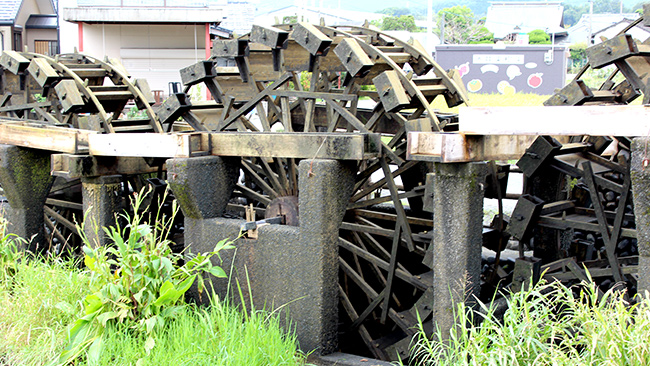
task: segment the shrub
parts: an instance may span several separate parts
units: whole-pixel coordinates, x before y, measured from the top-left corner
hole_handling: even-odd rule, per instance
[[[528,33],[529,39],[529,43],[532,44],[551,44],[550,37],[546,32],[540,29],[536,29]]]

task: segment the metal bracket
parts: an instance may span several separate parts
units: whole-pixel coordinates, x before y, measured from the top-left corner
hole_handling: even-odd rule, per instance
[[[240,229],[243,232],[247,232],[247,237],[251,239],[258,239],[258,228],[262,226],[274,224],[284,224],[286,219],[282,216],[278,216],[255,221],[255,212],[254,208],[251,204],[250,206],[246,207],[246,223],[241,224]]]

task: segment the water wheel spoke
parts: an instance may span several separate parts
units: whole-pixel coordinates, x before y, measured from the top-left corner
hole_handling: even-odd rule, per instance
[[[237,188],[240,192],[240,193],[249,198],[262,204],[267,205],[271,203],[271,199],[270,199],[266,196],[255,191],[241,184],[237,184]]]
[[[383,270],[388,271],[390,264],[373,254],[368,252],[348,241],[340,237],[339,242],[339,247],[357,255],[363,258],[367,261],[374,263]],[[410,274],[398,268],[395,271],[395,276],[401,280],[423,291],[426,290],[429,286],[416,276]]]
[[[400,175],[414,166],[419,163],[415,161],[409,161],[401,166],[393,172],[389,172],[389,174],[384,173],[384,178],[378,180],[374,183],[361,190],[354,195],[351,199],[351,201],[358,201],[369,194],[386,185],[388,177],[392,177],[393,180]],[[382,160],[379,160],[377,168],[382,168]]]
[[[364,325],[360,325],[357,329],[360,336],[368,349],[370,349],[375,357],[381,359],[385,358],[385,356],[377,347],[375,343],[370,334]],[[352,303],[348,297],[346,292],[339,284],[339,296],[344,309],[348,315],[348,316],[353,322],[357,320],[359,316],[353,306]]]
[[[278,193],[269,186],[260,175],[259,176],[253,167],[253,164],[243,159],[242,160],[242,166],[247,173],[248,176],[252,178],[255,183],[270,197],[273,199],[279,197]]]

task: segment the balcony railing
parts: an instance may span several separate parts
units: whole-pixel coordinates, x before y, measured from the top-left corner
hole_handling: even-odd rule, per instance
[[[207,8],[210,4],[210,0],[78,0],[77,3],[79,7],[149,7],[188,8],[186,7],[195,8]]]

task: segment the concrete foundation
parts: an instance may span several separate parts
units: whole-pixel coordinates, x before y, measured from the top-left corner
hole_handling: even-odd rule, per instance
[[[338,230],[354,185],[354,165],[330,160],[303,160],[299,166],[299,226],[269,225],[258,228],[258,239],[239,239],[236,243],[237,250],[221,253],[222,262],[216,263],[232,274],[230,279],[213,279],[212,283],[218,295],[222,298],[226,296],[249,308],[276,310],[291,319],[291,329],[295,331],[302,350],[319,354],[330,353],[337,349],[338,312]],[[186,195],[181,204],[183,212],[191,212],[192,216],[186,215],[185,241],[191,253],[210,251],[220,239],[237,237],[242,220],[218,218],[198,217],[193,213],[202,211],[197,205],[207,199],[202,197],[211,192],[192,191],[193,199]],[[169,160],[167,164],[171,177],[175,168],[185,162]],[[227,189],[229,183],[219,180],[226,186],[219,188],[212,184],[210,189]],[[171,187],[174,192],[180,187],[172,181]],[[230,175],[229,171],[224,171],[220,179]],[[205,295],[193,294],[205,302]],[[203,169],[198,164],[194,169]],[[251,305],[251,293],[254,299]]]
[[[650,143],[646,138],[634,138],[632,146],[632,158],[630,171],[636,224],[639,259],[637,289],[638,293],[644,296],[646,291],[650,291],[650,197],[647,192],[650,192],[650,165],[644,168],[644,160],[650,158],[647,154],[646,144]]]
[[[108,237],[102,228],[111,226],[115,226],[116,214],[120,208],[121,196],[120,198],[121,184],[121,176],[104,176],[89,178],[82,178],[83,209],[85,214],[84,225],[84,233],[93,247],[102,246],[108,244]]]
[[[11,145],[0,145],[0,185],[3,189],[9,204],[7,212],[2,215],[9,220],[8,232],[15,234],[27,240],[23,249],[36,253],[45,251],[44,222],[43,207],[54,179],[50,174],[50,153],[38,150],[19,147]],[[7,208],[7,204],[2,206]]]
[[[433,186],[434,234],[433,238],[434,304],[433,311],[434,321],[441,330],[445,340],[456,327],[455,311],[457,302],[473,303],[473,295],[478,295],[480,291],[480,280],[482,241],[483,193],[487,167],[485,163],[468,163],[448,164],[434,163]]]

